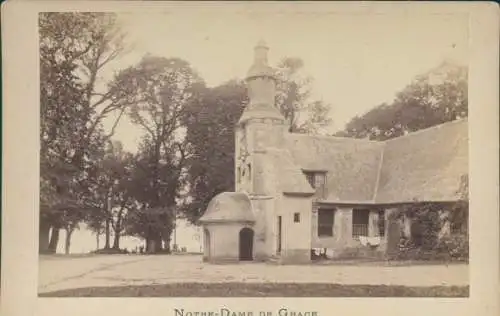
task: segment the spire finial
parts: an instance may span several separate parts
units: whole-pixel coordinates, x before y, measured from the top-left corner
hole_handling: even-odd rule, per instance
[[[264,40],[259,40],[254,48],[254,61],[247,74],[246,80],[248,88],[248,94],[250,101],[239,121],[241,123],[253,119],[272,119],[280,122],[284,122],[283,116],[275,106],[275,91],[276,77],[273,68],[269,66],[267,56],[269,48]]]
[[[263,39],[260,39],[254,49],[255,50],[254,55],[254,63],[256,64],[267,65],[268,61],[267,55],[269,48],[266,43]]]
[[[254,47],[257,49],[258,48],[264,48],[269,49],[269,48],[266,42],[264,41],[266,40],[261,39],[256,43],[258,44]]]
[[[269,48],[264,40],[259,40],[254,48],[254,60],[252,65],[247,75],[247,80],[252,78],[259,77],[263,77],[274,78],[274,73],[273,69],[269,66],[268,61],[268,54]]]

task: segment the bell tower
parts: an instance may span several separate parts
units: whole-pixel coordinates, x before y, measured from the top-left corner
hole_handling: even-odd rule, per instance
[[[275,190],[269,186],[264,176],[266,148],[277,148],[283,145],[286,120],[275,105],[276,78],[274,69],[268,65],[268,54],[269,48],[265,42],[260,40],[254,48],[254,60],[247,74],[246,79],[249,101],[236,127],[235,179],[236,191],[244,191],[251,195],[262,195],[273,196]],[[271,175],[267,173],[267,180],[271,180]]]
[[[255,260],[264,260],[272,255],[275,251],[274,220],[276,216],[277,197],[283,195],[279,188],[279,159],[276,159],[276,152],[284,145],[284,135],[287,130],[285,119],[278,109],[275,104],[276,78],[274,70],[268,65],[268,47],[264,41],[260,41],[254,48],[254,59],[246,77],[249,102],[236,126],[235,135],[235,188],[237,192],[245,192],[250,197],[252,208],[256,221],[254,226],[255,234]]]

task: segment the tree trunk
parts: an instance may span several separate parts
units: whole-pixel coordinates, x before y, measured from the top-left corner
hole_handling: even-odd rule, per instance
[[[165,238],[167,239],[163,239],[164,246],[163,250],[165,250],[163,251],[170,254],[171,252],[170,242],[170,238]],[[175,248],[178,245],[174,245]]]
[[[114,237],[113,248],[114,249],[120,249],[119,241],[120,239],[120,235],[119,233],[115,233]]]
[[[114,236],[113,249],[120,249],[119,246],[120,236],[121,230],[122,232],[121,224],[123,213],[123,207],[118,213],[116,223],[113,227],[114,231]]]
[[[155,249],[154,253],[157,253],[162,252],[163,248],[162,243],[162,239],[160,234],[154,239]]]
[[[109,249],[110,247],[110,238],[111,214],[111,204],[110,197],[111,193],[111,189],[110,187],[106,200],[106,210],[105,229],[105,242],[104,249]]]
[[[156,253],[161,252],[162,248],[162,239],[160,234],[155,233],[151,233],[146,239],[146,252],[149,253]]]
[[[105,242],[104,249],[109,249],[110,247],[110,221],[108,217],[107,216],[105,223]]]
[[[42,216],[40,217],[39,238],[39,253],[47,253],[48,251],[49,242],[50,228],[51,227],[49,222]]]
[[[53,225],[49,243],[48,248],[48,252],[54,254],[56,253],[57,247],[59,240],[59,235],[60,229],[59,225]]]
[[[164,249],[165,252],[170,254],[171,252],[171,248],[170,246],[171,242],[171,238],[172,232],[165,231],[163,235]],[[177,247],[177,245],[174,240],[174,251],[176,251],[175,247]]]
[[[156,251],[156,244],[154,239],[149,238],[147,241],[147,246],[146,253],[155,253]]]
[[[99,245],[100,239],[99,241],[100,237],[100,232],[98,232],[100,231],[96,232],[96,250],[99,250]]]
[[[71,237],[74,230],[73,228],[69,227],[67,228],[65,228],[66,233],[65,244],[65,254],[68,255],[70,253]]]

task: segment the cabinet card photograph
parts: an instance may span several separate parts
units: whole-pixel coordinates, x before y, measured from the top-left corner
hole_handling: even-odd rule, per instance
[[[499,304],[493,298],[498,286],[498,124],[498,8],[492,3],[258,2],[178,2],[144,1],[78,2],[42,1],[4,4],[3,16],[6,161],[4,166],[7,201],[4,210],[2,306],[7,313],[28,308],[38,316],[66,310],[83,314],[123,315],[150,314],[184,316],[291,316],[350,315],[370,312],[376,303],[381,313],[406,314],[495,314]],[[9,298],[22,295],[38,304],[16,308]],[[89,303],[87,297],[100,298],[106,308]]]

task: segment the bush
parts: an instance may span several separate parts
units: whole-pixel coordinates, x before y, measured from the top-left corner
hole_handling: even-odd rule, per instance
[[[123,249],[107,248],[109,249],[104,248],[103,249],[99,249],[91,252],[91,253],[98,254],[127,254],[129,253],[127,249]]]
[[[469,253],[469,249],[468,236],[464,235],[451,235],[453,236],[446,237],[436,240],[435,244],[431,247],[425,247],[415,244],[413,240],[404,238],[401,239],[400,246],[398,254],[389,259],[400,260],[422,260],[427,261],[431,260],[444,261],[468,261]]]
[[[469,252],[468,235],[465,228],[464,233],[448,236],[440,237],[440,232],[445,220],[451,222],[452,226],[464,227],[468,220],[468,203],[464,202],[458,202],[453,205],[441,205],[438,203],[428,203],[416,205],[411,205],[403,208],[396,214],[396,218],[402,217],[405,213],[412,220],[411,231],[411,238],[402,237],[400,240],[398,253],[388,259],[401,260],[428,260],[451,261],[468,261]],[[448,209],[450,212],[447,218],[442,218],[439,211]]]
[[[452,235],[452,236],[441,238],[436,246],[436,252],[441,254],[446,255],[452,260],[461,261],[468,261],[469,255],[469,241],[467,235]]]

